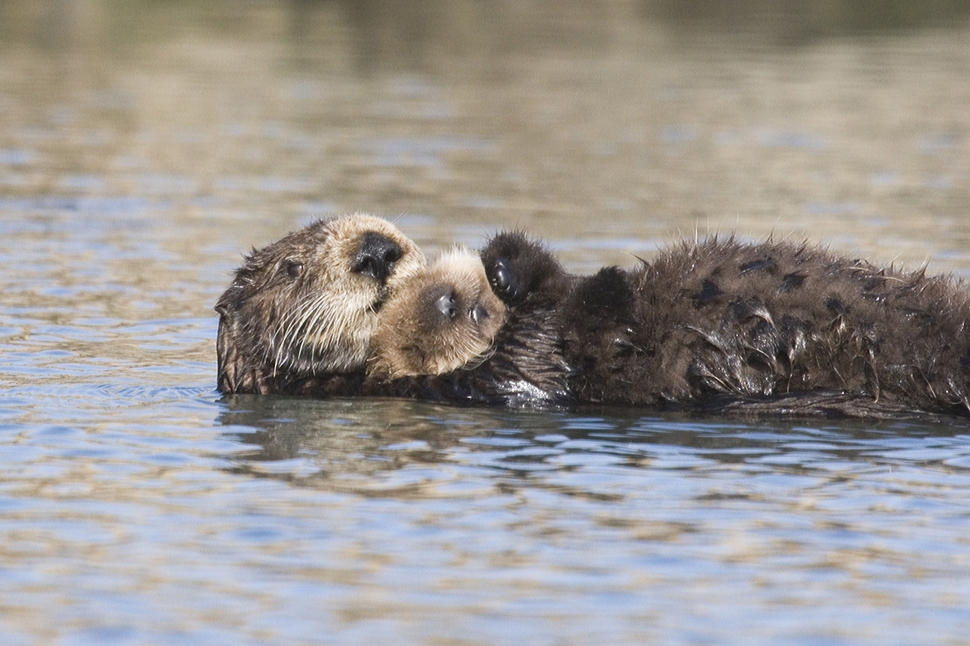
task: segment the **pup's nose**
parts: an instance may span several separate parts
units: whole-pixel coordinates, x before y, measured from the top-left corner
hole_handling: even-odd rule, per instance
[[[450,292],[443,295],[437,299],[436,304],[437,309],[444,315],[450,319],[453,319],[457,313],[457,306],[455,297],[453,292]]]
[[[374,232],[367,232],[364,236],[355,256],[352,266],[352,271],[371,277],[383,284],[392,272],[395,264],[402,256],[403,252],[400,246],[388,237]]]

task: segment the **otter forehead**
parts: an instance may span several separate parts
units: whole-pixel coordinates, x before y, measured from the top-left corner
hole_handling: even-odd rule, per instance
[[[426,282],[450,283],[459,285],[464,293],[477,295],[483,291],[489,290],[488,281],[482,261],[477,254],[463,247],[459,247],[444,253],[437,258],[432,266],[424,274]]]
[[[386,220],[373,216],[356,214],[317,221],[249,254],[236,274],[235,286],[256,292],[271,288],[275,285],[285,288],[315,278],[369,292],[388,286],[391,290],[409,279],[427,265],[424,254],[413,242]]]

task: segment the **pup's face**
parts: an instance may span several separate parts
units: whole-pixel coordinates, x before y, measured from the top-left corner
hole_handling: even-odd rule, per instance
[[[389,300],[380,314],[378,327],[372,340],[368,369],[370,375],[386,379],[412,375],[432,375],[446,373],[483,359],[491,348],[495,337],[505,320],[505,305],[492,293],[479,256],[466,250],[456,250],[441,257],[425,271],[419,274]]]

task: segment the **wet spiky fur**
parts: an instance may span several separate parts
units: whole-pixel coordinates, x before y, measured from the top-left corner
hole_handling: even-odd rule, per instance
[[[870,416],[877,406],[962,414],[970,413],[970,294],[963,283],[951,278],[875,266],[867,262],[840,257],[821,247],[770,241],[748,245],[733,238],[712,238],[698,243],[686,242],[663,251],[655,260],[628,271],[608,268],[578,281],[568,296],[561,301],[563,353],[571,369],[570,390],[579,401],[632,405],[692,407],[735,398],[731,407],[767,410],[770,399],[783,396],[793,410],[810,411],[788,396],[804,394],[818,411],[828,404],[844,413]]]

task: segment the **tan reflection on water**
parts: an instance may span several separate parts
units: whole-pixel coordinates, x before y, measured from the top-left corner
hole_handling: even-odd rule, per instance
[[[464,4],[414,3],[389,14],[355,14],[350,3],[264,3],[245,11],[215,3],[189,6],[146,3],[145,11],[117,15],[109,2],[66,3],[72,12],[59,22],[25,2],[7,8],[12,39],[2,46],[0,148],[30,151],[29,162],[0,168],[5,194],[135,195],[174,200],[164,218],[194,234],[169,242],[183,253],[208,255],[215,244],[223,262],[236,262],[231,251],[272,240],[312,215],[360,209],[393,216],[428,216],[405,228],[421,242],[441,246],[457,238],[475,244],[498,227],[523,226],[560,242],[566,261],[583,270],[608,262],[628,263],[678,235],[737,230],[754,238],[771,234],[823,240],[852,252],[957,270],[968,265],[970,197],[970,52],[967,28],[811,39],[779,46],[772,38],[693,32],[660,20],[634,3],[615,1],[550,10],[541,3],[489,13]]]

